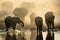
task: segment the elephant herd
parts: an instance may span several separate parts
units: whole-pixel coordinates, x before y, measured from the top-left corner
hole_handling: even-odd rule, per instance
[[[21,24],[22,27],[24,27],[24,24],[22,20],[17,17],[13,17],[9,16],[5,18],[5,24],[7,29],[5,30],[8,31],[8,30],[11,26],[14,31],[16,27],[16,24]],[[55,15],[54,17],[53,12],[47,12],[45,15],[45,21],[47,25],[48,29],[49,32],[49,29],[54,29],[54,21]],[[38,15],[35,19],[35,23],[37,27],[37,39],[36,40],[38,40],[38,39],[43,40],[42,37],[40,39],[39,37],[42,36],[42,30],[43,22],[43,18],[39,16]],[[9,38],[5,39],[8,40],[8,39]],[[12,40],[13,40],[13,38],[11,39]],[[8,36],[8,33],[7,34]],[[16,39],[14,39],[14,40],[15,40]]]
[[[55,15],[54,17],[53,12],[47,12],[45,15],[45,21],[47,25],[48,28],[46,40],[54,40],[54,30],[53,32],[54,26],[54,21]],[[37,35],[36,40],[43,40],[42,29],[43,24],[43,20],[41,16],[40,18],[39,16],[35,18],[35,22],[37,27]],[[53,31],[50,30],[51,28],[52,30]]]

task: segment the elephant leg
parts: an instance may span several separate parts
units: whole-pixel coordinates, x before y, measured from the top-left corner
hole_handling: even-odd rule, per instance
[[[39,35],[40,35],[42,31],[39,29]]]
[[[54,22],[52,22],[52,29],[54,29]]]
[[[39,35],[42,31],[42,24],[39,28]]]
[[[15,30],[15,27],[13,27],[13,30]]]
[[[10,27],[7,26],[6,29],[7,32]]]
[[[49,29],[49,24],[47,26],[48,28],[48,32],[50,28]]]
[[[49,25],[49,29],[51,29],[51,22]]]
[[[46,22],[48,30],[49,32],[49,22],[47,20]]]
[[[37,28],[37,36],[38,34],[39,28]]]
[[[6,31],[8,31],[8,27],[7,26]]]

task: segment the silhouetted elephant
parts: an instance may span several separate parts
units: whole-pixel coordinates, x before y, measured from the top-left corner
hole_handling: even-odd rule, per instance
[[[53,12],[47,12],[45,15],[45,20],[48,27],[48,31],[51,27],[51,25],[53,30],[54,28],[54,21],[55,15],[54,17]]]
[[[23,28],[24,24],[18,17],[13,17],[9,16],[5,18],[5,24],[7,28],[6,30],[7,32],[9,28],[12,27],[13,29],[14,30],[15,30],[17,22],[19,25],[20,23]]]
[[[39,35],[42,30],[43,22],[43,21],[42,17],[39,17],[39,16],[35,18],[35,22],[37,27],[37,36],[39,32]]]
[[[54,40],[54,32],[48,31],[48,34],[47,35],[46,40]]]

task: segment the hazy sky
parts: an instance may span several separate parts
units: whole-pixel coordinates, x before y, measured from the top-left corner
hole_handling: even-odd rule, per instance
[[[60,16],[60,6],[57,4],[60,4],[59,2],[60,2],[59,0],[0,0],[0,4],[5,1],[11,1],[13,4],[14,9],[16,7],[20,7],[20,5],[24,2],[33,2],[35,4],[35,8],[31,11],[33,12],[37,14],[37,15],[42,17],[44,21],[44,17],[46,16],[44,16],[47,11],[53,11],[53,12],[55,16],[55,24],[58,23],[60,23],[60,18],[59,20]],[[28,15],[25,17],[29,19],[29,15]],[[27,20],[26,19],[26,21],[27,21]],[[29,21],[29,20],[28,19],[28,21]],[[44,22],[45,24],[45,21]]]

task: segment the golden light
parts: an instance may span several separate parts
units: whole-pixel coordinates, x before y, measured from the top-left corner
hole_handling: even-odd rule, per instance
[[[1,0],[3,1],[0,0],[1,3],[0,4],[4,1],[11,1],[13,4],[13,8],[20,7],[20,5],[24,2],[32,2],[36,5],[35,8],[31,11],[30,12],[30,13],[33,12],[37,14],[37,16],[41,16],[43,19],[43,21],[45,17],[45,13],[48,11],[53,11],[56,17],[55,18],[55,23],[56,23],[60,22],[59,19],[60,16],[58,16],[59,12],[60,11],[56,11],[60,8],[57,9],[56,4],[56,0]],[[27,23],[28,25],[28,21],[30,24],[29,20],[30,22],[29,14],[28,14],[25,19],[25,20]],[[12,14],[11,13],[11,15],[12,15]],[[28,20],[27,21],[27,19],[28,19]],[[45,21],[44,22],[45,24]]]

